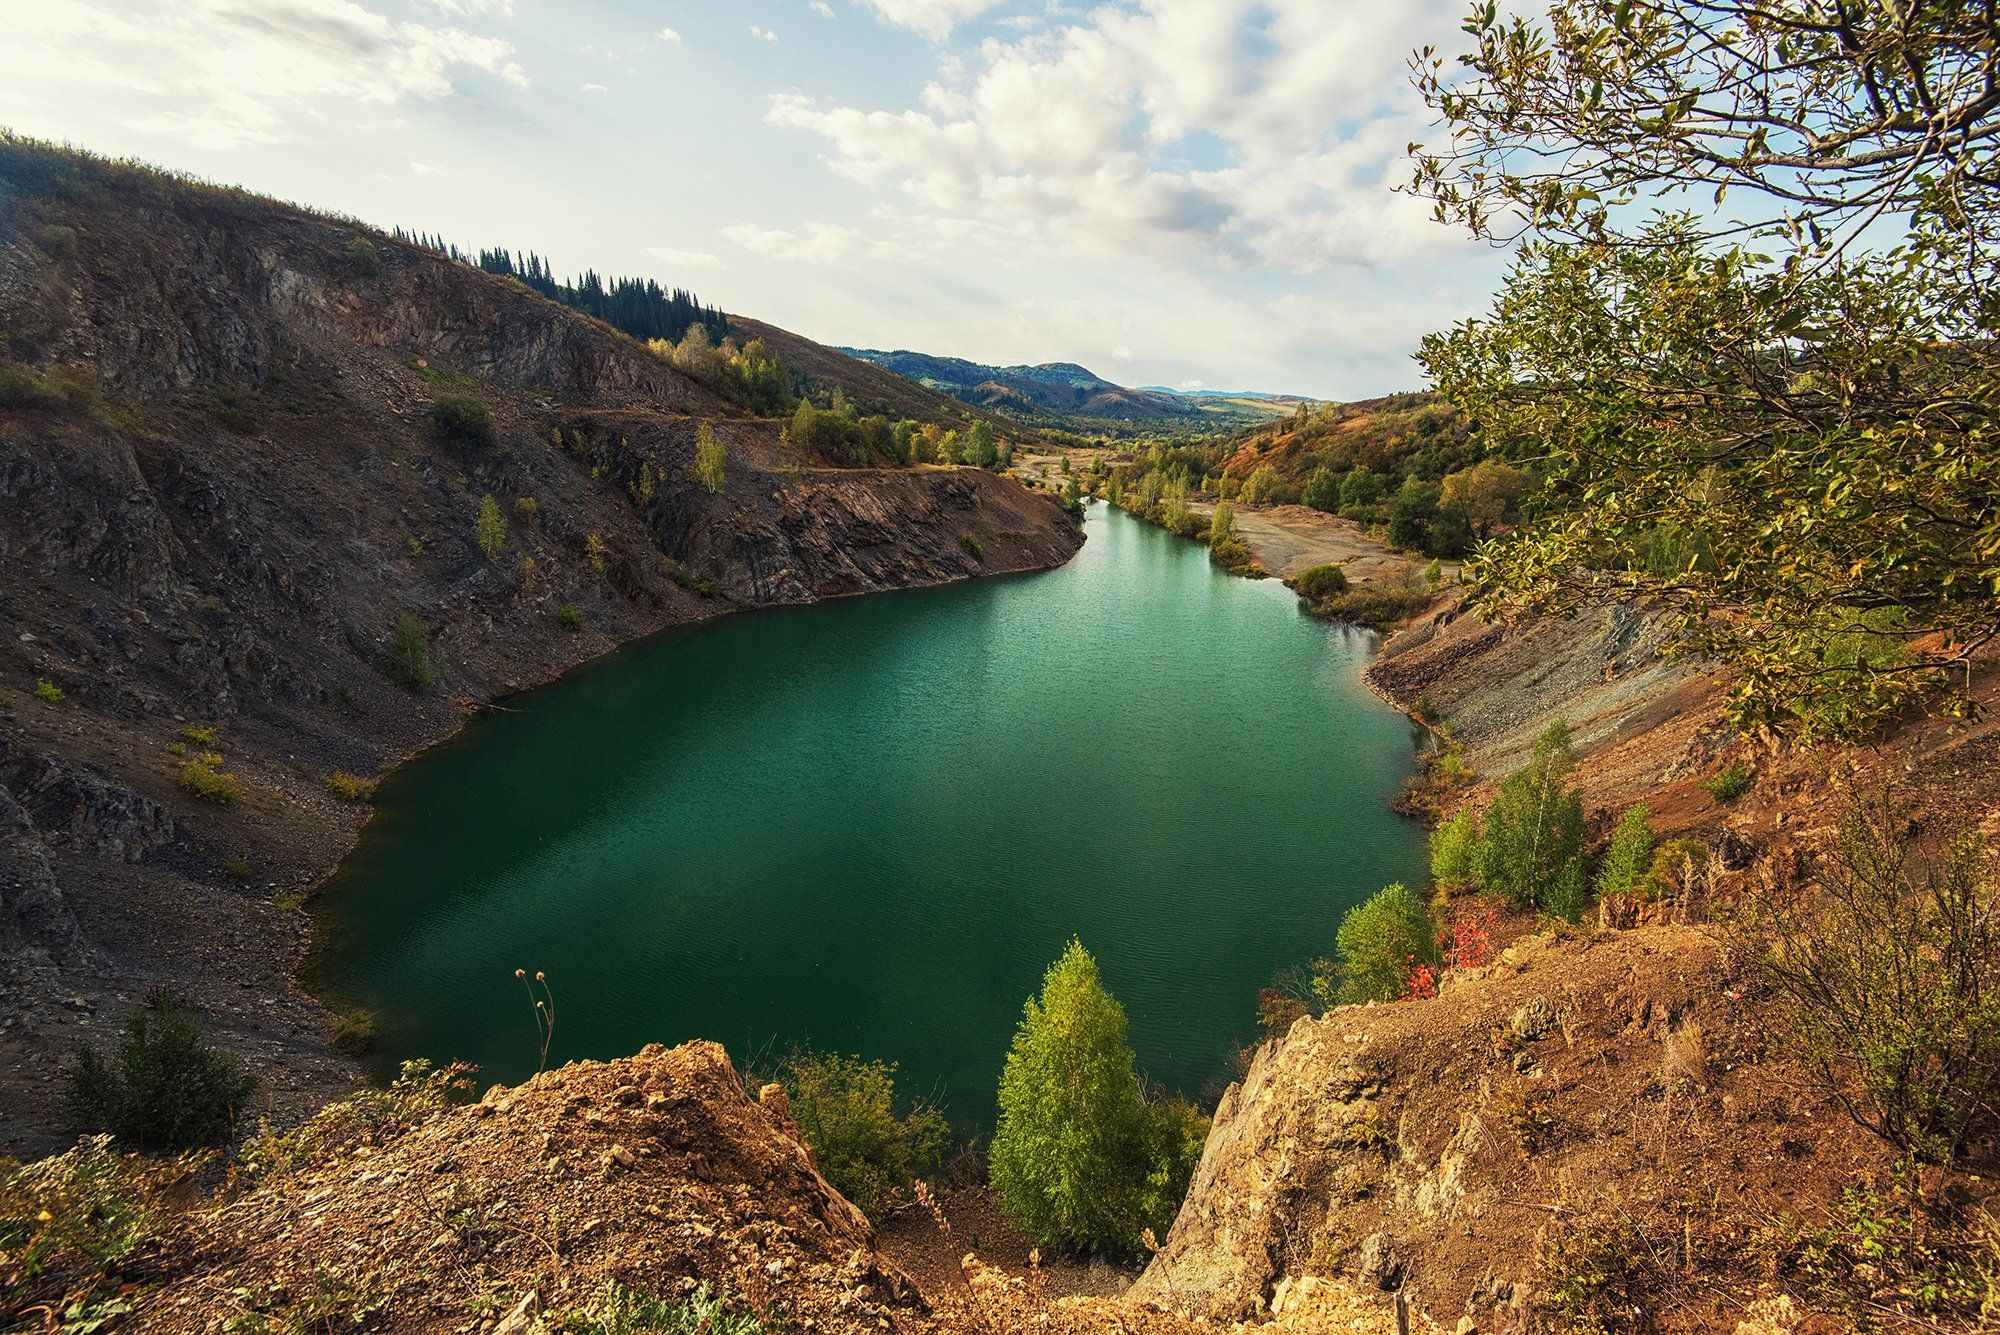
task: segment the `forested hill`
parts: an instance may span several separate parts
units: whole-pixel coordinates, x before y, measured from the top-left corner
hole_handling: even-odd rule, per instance
[[[1161,389],[1136,389],[1116,384],[1073,362],[1001,367],[917,352],[842,348],[847,355],[892,370],[943,394],[1036,426],[1115,436],[1162,430],[1213,431],[1245,426],[1290,413],[1303,399],[1282,396],[1250,395],[1184,395]]]

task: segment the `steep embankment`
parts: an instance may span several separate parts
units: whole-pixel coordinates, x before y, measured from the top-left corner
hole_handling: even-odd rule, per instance
[[[344,1086],[348,1072],[325,1052],[321,1013],[290,981],[306,932],[298,898],[334,866],[366,815],[326,789],[334,770],[364,776],[450,733],[472,707],[657,629],[723,612],[1061,564],[1081,540],[1054,503],[981,471],[826,469],[792,451],[774,422],[754,419],[618,333],[505,281],[334,218],[8,141],[0,155],[0,666],[0,944],[9,1002],[0,1033],[0,1145],[47,1144],[61,1064],[75,1040],[106,1035],[129,1004],[162,985],[179,990],[261,1073],[268,1099],[298,1108]],[[447,443],[430,428],[431,406],[448,393],[477,399],[494,424],[490,443]],[[405,618],[422,627],[435,687],[413,694],[392,675],[392,630]],[[182,765],[207,753],[242,783],[241,800],[215,806],[182,786]],[[725,484],[713,494],[693,478],[694,436],[705,419],[728,449]]]

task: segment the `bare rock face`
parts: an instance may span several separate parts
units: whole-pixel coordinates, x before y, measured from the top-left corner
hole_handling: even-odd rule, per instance
[[[0,949],[10,953],[31,947],[66,956],[78,946],[80,937],[75,919],[64,902],[38,833],[21,802],[0,786]]]

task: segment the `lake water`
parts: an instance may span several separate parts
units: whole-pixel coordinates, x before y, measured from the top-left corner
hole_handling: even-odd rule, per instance
[[[376,1010],[385,1055],[468,1059],[502,1081],[533,1072],[538,1041],[516,968],[546,971],[558,1006],[551,1063],[702,1037],[722,1042],[741,1064],[806,1044],[899,1062],[903,1088],[938,1096],[961,1129],[989,1127],[997,1077],[1023,1002],[1070,936],[1081,937],[1127,1010],[1142,1072],[1194,1096],[1230,1077],[1235,1047],[1255,1037],[1255,993],[1277,970],[1329,953],[1342,911],[1390,881],[1421,875],[1424,833],[1384,806],[1414,763],[1411,727],[1362,687],[1369,637],[1303,616],[1283,586],[1221,575],[1199,547],[1094,503],[1084,550],[1064,569],[738,616],[641,641],[486,716],[382,783],[374,819],[320,903],[319,987],[334,1001]]]

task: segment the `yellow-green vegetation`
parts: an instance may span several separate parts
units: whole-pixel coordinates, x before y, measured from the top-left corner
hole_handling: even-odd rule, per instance
[[[341,801],[351,803],[367,803],[372,800],[376,787],[376,782],[343,770],[336,770],[326,775],[323,781],[326,790]]]
[[[1602,4],[1529,19],[1490,4],[1473,7],[1464,52],[1431,52],[1417,64],[1420,90],[1441,123],[1435,144],[1417,151],[1416,191],[1475,236],[1519,240],[1514,267],[1487,314],[1427,338],[1419,356],[1440,391],[1472,420],[1489,453],[1535,462],[1547,479],[1519,536],[1480,551],[1473,572],[1490,608],[1565,609],[1585,599],[1648,600],[1677,614],[1691,646],[1735,667],[1735,718],[1814,738],[1862,735],[1909,704],[1962,713],[1975,658],[2000,629],[1992,480],[2000,471],[2000,436],[1991,425],[2000,361],[2000,105],[1990,94],[1994,16],[1953,6],[1780,7],[1727,0],[1712,4]],[[1857,634],[1899,640],[1884,663]]]
[[[585,620],[581,611],[572,603],[564,602],[557,608],[557,621],[564,631],[574,633],[584,628]]]
[[[217,731],[212,725],[181,724],[177,731],[177,735],[180,741],[188,745],[204,748],[213,748],[217,743]]]
[[[959,537],[959,543],[963,551],[975,560],[983,563],[984,559],[983,547],[975,536],[968,532],[962,532]]]
[[[181,767],[179,779],[182,788],[202,800],[218,805],[230,805],[242,799],[247,793],[246,787],[236,776],[222,768],[225,760],[217,752],[198,752],[187,759]]]
[[[1657,844],[1651,825],[1649,807],[1644,803],[1637,803],[1624,810],[1597,871],[1596,891],[1599,896],[1618,895],[1635,895],[1650,898],[1659,890],[1653,876]]]
[[[85,1133],[107,1132],[137,1148],[179,1150],[221,1143],[234,1133],[255,1082],[233,1055],[209,1043],[197,1018],[168,996],[158,995],[128,1016],[110,1061],[91,1046],[79,1047],[69,1073],[64,1105],[72,1129]]]
[[[1040,995],[1029,1000],[1007,1058],[999,1091],[1000,1114],[989,1157],[989,1173],[1004,1209],[1017,1227],[1038,1244],[1076,1253],[1141,1254],[1147,1231],[1162,1237],[1177,1211],[1206,1136],[1208,1119],[1182,1101],[1145,1102],[1126,1041],[1126,1013],[1102,986],[1096,961],[1074,940],[1048,971]]]
[[[428,634],[421,622],[413,616],[404,615],[393,626],[389,654],[390,672],[397,682],[412,693],[421,693],[429,690],[435,682],[435,670],[431,655]]]
[[[373,1049],[376,1035],[376,1020],[373,1013],[363,1008],[353,1008],[336,1013],[328,1023],[328,1040],[334,1050],[351,1055],[362,1055]]]
[[[710,493],[721,493],[725,481],[726,449],[707,422],[702,422],[697,429],[694,468],[697,481]]]
[[[381,252],[372,240],[365,237],[353,237],[347,244],[344,251],[349,267],[358,277],[371,278],[379,275],[383,267]]]
[[[1735,801],[1746,793],[1754,780],[1753,772],[1747,763],[1740,759],[1735,759],[1715,774],[1697,784],[1719,803],[1727,803]]]
[[[477,510],[475,528],[477,544],[488,560],[496,560],[504,548],[507,540],[507,525],[505,517],[496,499],[490,492],[481,497]]]
[[[4,1256],[11,1284],[28,1284],[51,1273],[74,1285],[71,1310],[63,1313],[65,1330],[91,1331],[100,1327],[79,1324],[84,1314],[105,1315],[108,1303],[91,1301],[99,1288],[116,1295],[112,1273],[152,1235],[154,1223],[135,1164],[115,1151],[111,1137],[101,1134],[84,1137],[64,1153],[24,1164],[0,1158],[0,1256]]]
[[[20,362],[0,358],[0,409],[58,412],[88,413],[98,407],[102,397],[101,385],[95,370],[87,366],[59,366],[41,370]]]
[[[940,1110],[922,1101],[900,1107],[894,1084],[895,1064],[835,1054],[795,1051],[786,1062],[780,1078],[790,1100],[791,1111],[827,1180],[870,1218],[879,1220],[887,1211],[909,1200],[913,1181],[931,1179],[939,1167],[949,1128]]]
[[[51,704],[61,703],[65,698],[66,694],[60,686],[46,678],[40,678],[36,682],[32,692],[36,699]]]
[[[783,1329],[783,1324],[767,1325],[762,1317],[711,1292],[704,1284],[685,1297],[669,1300],[612,1281],[608,1281],[591,1302],[580,1309],[562,1313],[560,1330],[578,1335],[763,1335]]]
[[[1314,600],[1330,599],[1349,593],[1350,584],[1343,567],[1337,564],[1323,564],[1303,571],[1285,581],[1286,585],[1302,596]]]
[[[1442,964],[1435,925],[1423,896],[1395,882],[1346,914],[1337,932],[1338,982],[1324,971],[1315,975],[1312,986],[1323,1005],[1397,1000],[1409,992],[1411,976],[1423,965],[1435,972]]]

